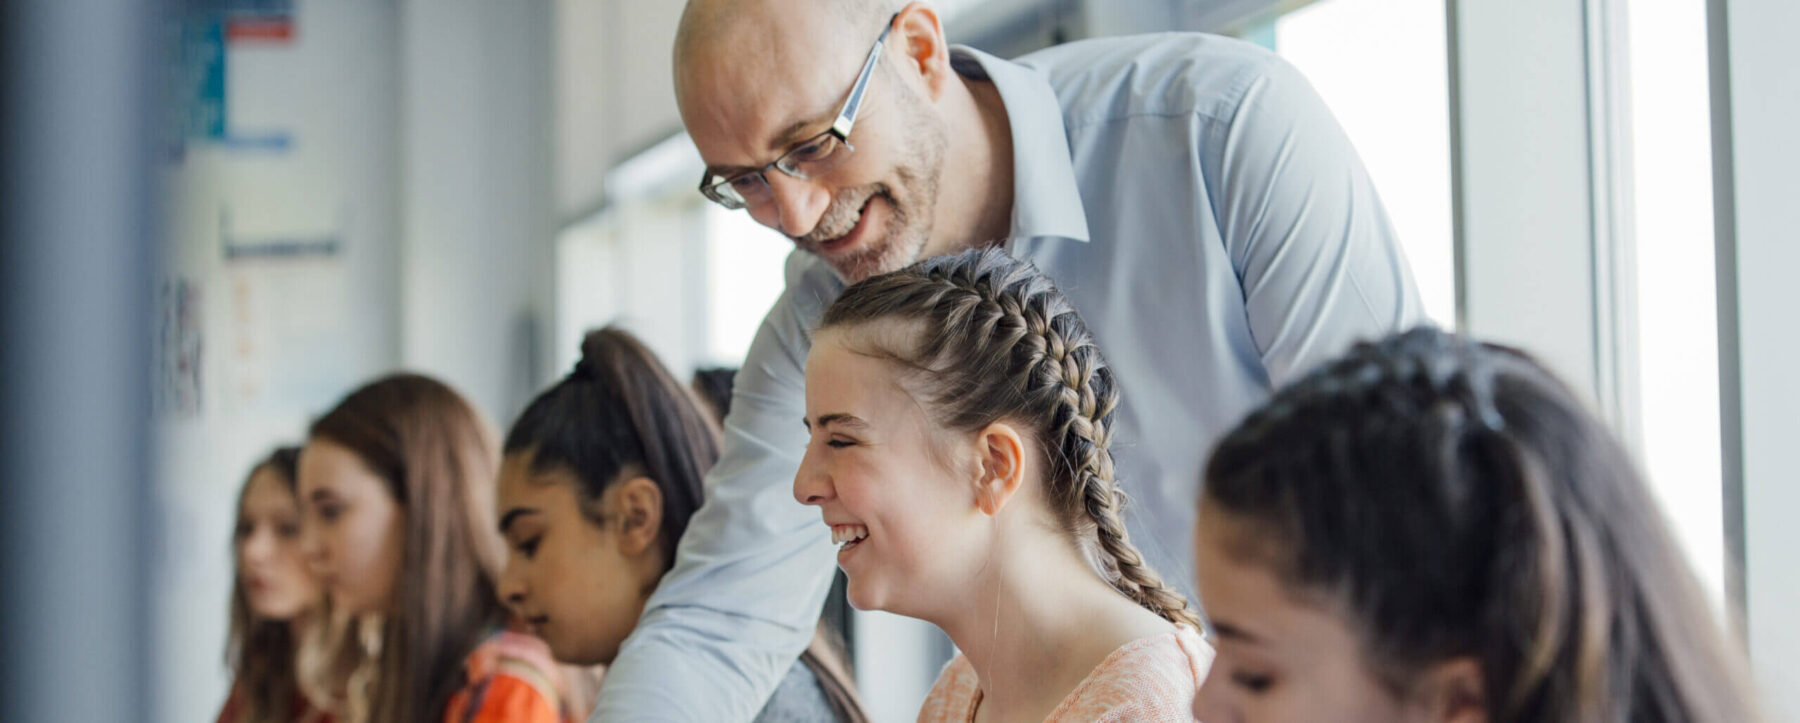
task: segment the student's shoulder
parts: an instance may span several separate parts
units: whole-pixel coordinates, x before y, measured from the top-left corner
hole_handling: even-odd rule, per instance
[[[1053,717],[1062,721],[1131,721],[1190,720],[1190,704],[1210,664],[1211,650],[1195,631],[1184,626],[1168,633],[1138,640],[1124,645],[1103,661],[1069,697]]]
[[[979,680],[972,666],[963,655],[959,654],[946,664],[929,692],[917,718],[918,723],[936,723],[948,721],[967,721],[979,694]]]
[[[560,708],[561,674],[545,643],[534,636],[512,631],[502,631],[487,638],[465,658],[465,679],[469,682],[452,700],[447,710],[446,723],[480,723],[504,721],[522,721],[532,723],[557,723],[563,720]]]
[[[1103,121],[1127,115],[1175,115],[1193,113],[1228,118],[1248,88],[1266,76],[1287,66],[1278,56],[1259,45],[1223,36],[1191,32],[1169,32],[1081,40],[1022,55],[1016,62],[1042,73],[1065,108],[1071,125]]]

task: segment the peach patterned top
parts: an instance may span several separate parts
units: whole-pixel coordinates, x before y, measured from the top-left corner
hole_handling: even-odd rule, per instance
[[[1086,723],[1092,721],[1191,723],[1191,703],[1215,653],[1193,628],[1180,624],[1171,632],[1128,642],[1109,655],[1046,717],[1046,723]],[[977,675],[964,656],[960,654],[947,664],[932,688],[917,719],[919,723],[967,723],[973,720],[982,696]]]

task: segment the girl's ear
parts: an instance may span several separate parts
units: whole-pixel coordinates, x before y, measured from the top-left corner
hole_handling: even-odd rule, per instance
[[[1485,723],[1488,719],[1484,680],[1479,663],[1473,657],[1459,657],[1435,665],[1424,673],[1418,692],[1427,714],[1427,720],[1445,723]]]
[[[1011,500],[1022,484],[1024,477],[1025,447],[1019,430],[1005,422],[994,422],[978,432],[976,440],[979,473],[976,482],[976,505],[985,515],[994,516]]]
[[[637,476],[615,484],[611,491],[618,520],[621,551],[626,557],[637,557],[647,552],[661,550],[656,544],[661,532],[663,497],[660,487],[648,477]]]

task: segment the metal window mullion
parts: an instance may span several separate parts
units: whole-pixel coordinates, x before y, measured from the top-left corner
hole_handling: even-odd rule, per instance
[[[1642,427],[1640,409],[1634,217],[1629,74],[1629,44],[1624,0],[1585,0],[1585,14],[1588,131],[1594,321],[1594,355],[1596,392],[1601,412],[1635,457],[1642,458]]]

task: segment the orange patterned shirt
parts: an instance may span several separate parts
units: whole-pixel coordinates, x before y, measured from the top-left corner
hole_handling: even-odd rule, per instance
[[[565,723],[571,719],[561,708],[560,693],[565,689],[560,672],[544,642],[528,634],[504,630],[489,638],[467,657],[465,664],[467,685],[452,696],[446,709],[445,723]]]
[[[1047,716],[1045,723],[1148,722],[1191,723],[1191,705],[1213,657],[1213,651],[1193,628],[1180,624],[1170,632],[1136,640],[1119,647],[1105,659]],[[973,721],[982,696],[977,675],[966,659],[960,654],[945,667],[930,692],[917,719],[919,723],[966,723]]]

